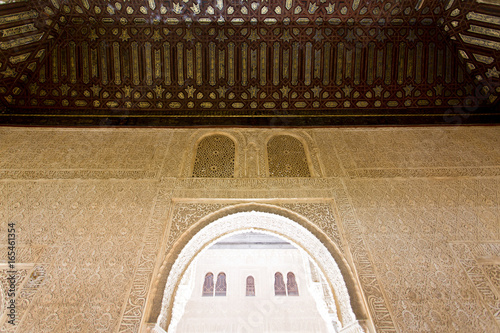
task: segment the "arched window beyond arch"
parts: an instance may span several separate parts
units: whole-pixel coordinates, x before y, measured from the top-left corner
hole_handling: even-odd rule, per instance
[[[212,135],[201,140],[198,144],[193,169],[192,177],[210,177],[227,178],[234,177],[235,159],[235,143],[229,137],[222,135]]]
[[[248,276],[246,280],[246,296],[255,296],[255,286],[254,279],[252,276]]]
[[[214,283],[213,274],[211,273],[207,273],[205,276],[203,287],[203,291],[202,296],[213,296],[214,292]]]
[[[298,291],[298,287],[296,282],[295,275],[291,272],[290,271],[287,275],[287,287],[288,295],[291,296],[297,296],[299,295]]]
[[[215,289],[215,296],[226,296],[226,277],[225,273],[219,273],[218,275],[216,284]]]
[[[275,272],[275,279],[274,284],[275,296],[286,296],[286,291],[282,273],[277,272],[276,274]]]
[[[251,231],[258,230],[276,235],[289,240],[298,248],[303,248],[306,254],[315,254],[310,259],[321,268],[318,272],[324,275],[324,279],[333,296],[332,306],[323,309],[329,313],[327,322],[331,324],[333,330],[345,330],[360,332],[365,332],[358,321],[365,321],[367,328],[375,327],[361,293],[361,287],[348,265],[341,252],[335,246],[325,246],[313,232],[314,228],[311,222],[296,215],[297,222],[279,214],[288,214],[288,210],[278,207],[256,204],[242,204],[231,207],[224,207],[218,212],[223,212],[223,216],[206,223],[186,244],[177,243],[175,247],[165,255],[165,264],[174,254],[177,258],[169,270],[162,271],[161,279],[165,281],[157,291],[153,301],[160,300],[162,304],[161,308],[152,305],[149,309],[151,313],[150,318],[157,318],[157,326],[166,331],[175,331],[184,312],[185,306],[188,300],[181,288],[181,282],[185,275],[190,276],[189,268],[197,256],[209,245],[223,236],[239,233],[245,230]],[[273,274],[268,276],[268,282],[272,283]],[[327,245],[333,245],[333,242],[327,240]],[[272,209],[272,213],[264,212]],[[338,258],[338,265],[334,258]],[[274,296],[280,298],[283,296]]]
[[[301,142],[297,139],[288,135],[280,135],[272,138],[267,142],[269,177],[310,177],[310,172],[305,151]]]

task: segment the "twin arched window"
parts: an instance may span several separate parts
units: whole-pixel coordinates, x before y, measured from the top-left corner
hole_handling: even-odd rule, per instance
[[[220,273],[218,274],[216,283],[215,284],[215,296],[226,296],[226,288],[227,290],[226,281],[226,277],[225,273]],[[202,296],[214,296],[214,277],[212,273],[206,273],[205,278],[203,286],[203,291]]]
[[[297,283],[296,281],[295,276],[291,271],[287,275],[287,282],[286,287],[285,289],[285,284],[283,279],[283,275],[279,272],[275,273],[275,280],[274,284],[275,296],[286,296],[288,292],[288,296],[299,296]]]
[[[218,134],[203,138],[198,144],[196,148],[196,154],[191,177],[229,178],[234,177],[235,169],[235,155],[236,151],[235,142],[227,136]],[[306,154],[303,144],[300,140],[290,135],[278,135],[271,138],[267,143],[268,172],[270,177],[311,177]]]

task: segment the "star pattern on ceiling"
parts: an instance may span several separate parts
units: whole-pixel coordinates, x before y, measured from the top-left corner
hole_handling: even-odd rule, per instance
[[[425,0],[419,2],[399,0],[380,1],[308,0],[260,1],[209,0],[149,1],[34,0],[28,3],[15,1],[0,6],[0,99],[10,114],[55,112],[70,116],[81,111],[102,117],[148,111],[163,116],[183,114],[206,114],[212,110],[225,115],[266,113],[270,115],[277,110],[287,110],[297,115],[346,113],[379,114],[376,110],[407,109],[411,112],[429,113],[478,103],[470,93],[480,89],[482,98],[479,103],[484,106],[498,104],[499,83],[500,17],[491,14],[499,12],[500,6],[493,1]]]

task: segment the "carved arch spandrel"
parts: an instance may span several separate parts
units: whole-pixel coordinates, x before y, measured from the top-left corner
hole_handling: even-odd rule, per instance
[[[201,141],[206,138],[215,135],[222,135],[227,137],[233,141],[235,145],[234,177],[235,178],[239,178],[243,176],[244,147],[246,147],[246,139],[244,135],[239,132],[233,130],[209,129],[201,129],[192,134],[187,140],[186,148],[184,149],[184,153],[180,177],[186,178],[190,178],[192,174],[198,146]]]
[[[204,240],[195,254],[191,258],[187,257],[187,265],[179,271],[176,262],[181,257],[186,257],[181,252],[191,240],[195,236],[206,227],[211,226],[214,222],[233,217],[241,213],[252,212],[263,215],[263,218],[269,218],[281,219],[298,227],[304,229],[310,239],[318,242],[324,246],[324,255],[321,259],[332,260],[338,272],[337,278],[332,278],[331,270],[326,270],[325,276],[336,285],[331,289],[338,292],[338,275],[344,287],[344,295],[340,297],[345,301],[341,304],[338,312],[344,324],[360,322],[365,324],[369,319],[369,315],[366,309],[361,290],[356,281],[353,271],[341,253],[337,245],[333,242],[318,228],[312,223],[303,217],[289,210],[274,206],[265,204],[247,203],[249,204],[240,204],[224,208],[206,216],[191,226],[176,240],[166,254],[156,279],[157,281],[151,291],[148,307],[149,317],[148,322],[153,323],[159,318],[158,322],[163,329],[167,328],[171,319],[176,289],[184,270],[199,252],[222,236],[224,232],[228,233],[255,228],[252,224],[239,226],[234,230],[227,230],[208,241]],[[309,245],[298,242],[292,236],[281,233],[281,227],[273,230],[268,227],[261,227],[264,231],[276,233],[296,244],[308,252]],[[158,298],[163,299],[162,311],[158,306],[152,307],[152,304],[158,304]],[[309,256],[316,257],[314,252],[309,249]],[[158,285],[158,281],[164,281],[165,285]],[[345,303],[346,298],[348,304],[350,298],[350,303],[346,308]],[[326,267],[321,267],[324,272]],[[174,271],[175,277],[171,277]],[[185,262],[185,258],[180,260]]]

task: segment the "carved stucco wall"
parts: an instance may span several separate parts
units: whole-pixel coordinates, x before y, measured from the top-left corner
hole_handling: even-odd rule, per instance
[[[175,241],[181,241],[187,228],[209,214],[237,204],[257,202],[286,209],[319,226],[332,243],[336,244],[357,279],[375,327],[380,332],[460,331],[465,332],[496,332],[500,327],[500,127],[488,127],[313,129],[138,129],[76,129],[0,128],[0,244],[7,244],[7,222],[15,221],[18,240],[18,273],[17,326],[8,325],[5,316],[0,317],[0,332],[111,332],[136,332],[148,325],[160,305],[154,296],[161,291],[166,278],[160,268]],[[188,177],[196,140],[210,133],[225,133],[235,139],[238,153],[238,164],[234,179],[201,179]],[[266,178],[265,141],[274,135],[287,133],[300,138],[310,159],[312,178]],[[6,257],[1,256],[0,275],[6,276]]]

